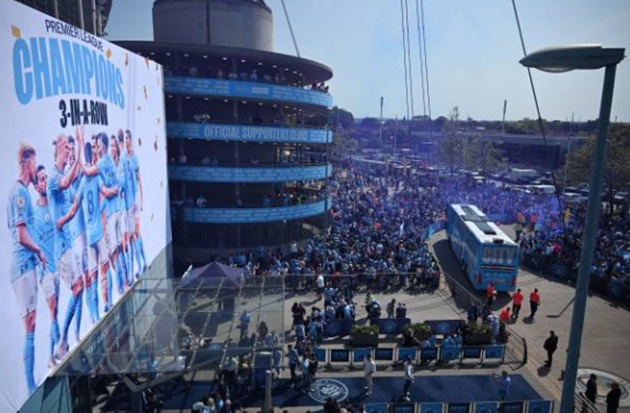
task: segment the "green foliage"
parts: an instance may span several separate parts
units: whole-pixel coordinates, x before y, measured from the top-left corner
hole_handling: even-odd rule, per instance
[[[379,326],[377,325],[361,325],[353,324],[351,330],[351,336],[372,335],[378,335],[380,331]]]
[[[329,152],[331,159],[336,160],[355,154],[358,150],[358,144],[356,140],[343,132],[335,132],[333,135],[333,140],[332,144],[329,149]]]
[[[480,137],[471,137],[464,140],[462,147],[464,168],[471,170],[479,170],[484,177],[490,172],[505,168],[505,163],[503,162],[504,154],[502,150],[498,149],[497,144],[489,139],[485,139]]]
[[[616,192],[630,184],[630,134],[630,124],[611,124],[609,132],[605,171],[604,172],[604,188],[608,194],[611,208],[614,201],[613,197]],[[591,138],[586,143],[575,149],[572,149],[568,157],[566,168],[567,168],[567,180],[570,185],[574,185],[588,182],[592,171],[592,158],[596,142],[596,138]]]
[[[456,105],[449,114],[449,120],[443,125],[443,135],[437,146],[437,155],[441,162],[447,165],[451,174],[452,174],[463,165],[463,139],[457,134],[456,127],[459,120],[459,113],[458,108]]]
[[[331,122],[334,129],[340,126],[345,129],[351,128],[355,126],[355,121],[354,117],[352,113],[344,109],[334,106],[331,110],[330,114]]]
[[[473,323],[469,323],[467,324],[468,328],[468,331],[472,333],[479,334],[487,334],[491,333],[491,328],[489,325],[480,323],[481,324]]]
[[[415,323],[407,327],[409,329],[413,332],[427,333],[432,334],[432,330],[430,326],[428,324],[422,323]]]

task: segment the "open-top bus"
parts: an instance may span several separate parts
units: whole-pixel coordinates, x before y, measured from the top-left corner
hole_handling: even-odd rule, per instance
[[[460,204],[450,204],[447,209],[447,219],[446,230],[451,247],[462,268],[475,288],[481,290],[486,289],[489,284],[494,283],[496,291],[514,291],[517,282],[519,253],[517,244],[510,238],[478,208],[474,205]]]

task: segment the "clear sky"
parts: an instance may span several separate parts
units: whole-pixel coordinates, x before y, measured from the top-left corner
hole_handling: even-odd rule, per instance
[[[511,0],[424,0],[426,40],[432,116],[447,115],[452,106],[459,105],[460,116],[478,119],[501,119],[504,98],[508,101],[506,119],[536,118],[535,108],[526,70],[518,63],[522,52]],[[406,112],[400,0],[285,0],[302,57],[318,61],[332,67],[335,76],[329,83],[336,105],[351,111],[356,117],[379,116],[380,96],[384,97],[384,116],[402,118]],[[516,0],[528,52],[548,46],[575,43],[599,43],[607,47],[624,47],[630,50],[630,0]],[[565,120],[574,115],[577,121],[597,118],[604,70],[594,71],[579,71],[561,74],[533,73],[543,118]],[[109,40],[152,40],[152,0],[115,0],[107,29]],[[618,67],[611,118],[630,122],[630,59],[626,58]],[[411,54],[414,92],[414,115],[423,114],[417,40],[415,0],[407,0],[410,13]],[[296,55],[280,0],[265,0],[274,12],[275,52]]]

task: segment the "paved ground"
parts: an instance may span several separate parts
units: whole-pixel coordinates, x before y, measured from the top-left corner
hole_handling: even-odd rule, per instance
[[[512,325],[514,331],[527,340],[529,347],[529,363],[513,372],[523,376],[541,396],[559,401],[563,382],[559,379],[566,360],[566,349],[573,307],[572,302],[575,287],[540,277],[522,269],[519,276],[519,286],[527,296],[535,287],[541,292],[541,306],[535,320],[530,323],[519,320]],[[601,297],[589,296],[580,363],[580,368],[594,368],[626,379],[630,377],[630,363],[625,361],[630,335],[630,311],[616,307]],[[409,295],[401,292],[377,295],[382,305],[392,298],[407,304],[409,317],[414,321],[433,319],[455,318],[465,311],[456,307],[447,290],[443,288],[432,294]],[[453,277],[466,286],[471,286],[463,277],[445,239],[445,235],[442,231],[433,237],[430,244],[447,277]],[[434,370],[421,369],[417,375],[456,375],[489,374],[497,372],[505,367],[490,367],[476,368],[448,366]],[[541,344],[553,328],[560,339],[559,348],[555,355],[553,368],[547,369],[542,366],[547,356]],[[310,306],[315,302],[315,295],[311,293],[288,298],[285,303],[285,326],[291,326],[290,307],[296,299]],[[341,377],[362,376],[361,370],[335,370],[330,372],[322,371],[318,377]],[[391,376],[402,377],[402,369],[384,364],[378,364],[378,377]],[[322,407],[314,405],[280,409],[293,413],[301,413],[318,410]],[[508,294],[499,295],[494,307],[497,311],[510,303]],[[621,412],[629,413],[630,397],[626,391],[622,404]],[[330,348],[344,345],[338,340],[334,340],[325,345]],[[529,309],[526,302],[521,315],[529,315]],[[356,299],[357,303],[363,304],[364,295],[360,294]],[[166,413],[187,412],[189,409],[164,411]],[[357,318],[365,317],[365,311],[361,308]],[[259,408],[246,408],[246,412],[258,412]],[[604,395],[608,390],[602,385],[599,392]],[[203,373],[198,373],[196,378],[206,378]],[[599,409],[605,412],[605,405],[601,404]],[[395,345],[392,341],[384,346]]]

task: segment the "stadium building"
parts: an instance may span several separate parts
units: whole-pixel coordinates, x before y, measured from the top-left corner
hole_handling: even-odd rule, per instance
[[[332,132],[328,126],[328,114],[333,100],[323,83],[332,77],[331,69],[322,64],[302,58],[273,52],[273,11],[261,0],[156,0],[153,7],[154,41],[121,41],[120,46],[163,64],[165,72],[165,105],[167,125],[171,210],[176,261],[190,263],[206,263],[210,257],[245,249],[282,247],[312,237],[324,228],[329,205],[325,183],[332,173],[326,150],[332,141]]]

